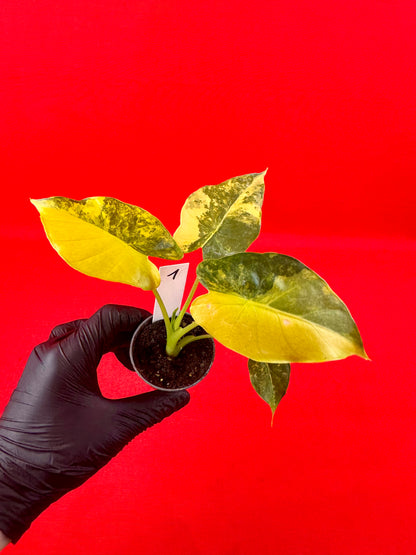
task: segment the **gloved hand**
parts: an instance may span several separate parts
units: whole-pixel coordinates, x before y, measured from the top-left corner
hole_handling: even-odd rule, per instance
[[[0,421],[0,530],[15,543],[40,513],[67,492],[79,486],[102,467],[139,433],[183,407],[190,400],[187,391],[173,392],[153,391],[125,399],[111,400],[104,398],[99,390],[96,369],[103,354],[112,350],[127,365],[128,343],[135,329],[148,314],[145,310],[108,304],[96,312],[91,318],[61,325],[54,329],[46,342],[39,345],[32,352],[19,382]]]

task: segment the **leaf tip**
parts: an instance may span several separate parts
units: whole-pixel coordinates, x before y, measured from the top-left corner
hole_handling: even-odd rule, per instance
[[[272,407],[272,414],[271,418],[270,427],[273,428],[274,426],[274,419],[276,412],[276,407],[274,410]]]
[[[363,352],[362,358],[367,361],[372,361],[372,360],[368,355],[364,349]]]
[[[362,358],[367,361],[371,361],[371,359],[368,355],[362,343],[362,341],[360,347],[358,350],[355,354],[356,354],[361,358]]]
[[[29,198],[31,204],[35,206],[39,213],[42,213],[42,209],[47,206],[49,199],[47,198],[33,199],[35,198]]]

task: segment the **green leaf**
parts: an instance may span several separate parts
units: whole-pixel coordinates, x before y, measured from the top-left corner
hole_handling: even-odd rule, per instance
[[[299,261],[289,256],[273,253],[241,253],[215,260],[206,260],[200,263],[197,269],[198,278],[210,293],[195,299],[190,310],[196,322],[223,345],[251,359],[263,362],[283,363],[294,362],[314,362],[341,359],[355,354],[367,358],[358,329],[345,305],[329,287],[325,281]]]
[[[160,258],[177,259],[184,255],[172,237],[159,220],[143,209],[109,197],[92,197],[78,201],[63,197],[52,197],[47,199],[31,200],[40,213],[41,219],[47,235],[52,245],[69,265],[87,275],[106,280],[126,283],[147,290],[156,288],[160,282],[160,275],[155,265],[148,260],[147,256],[155,256]]]
[[[236,253],[245,251],[258,236],[261,222],[261,209],[264,192],[264,176],[266,172],[249,174],[230,179],[218,185],[204,186],[190,195],[182,208],[180,225],[174,234],[175,239],[184,252],[190,252],[203,247],[203,258],[217,258]]]
[[[287,390],[289,384],[290,372],[290,364],[276,364],[256,361],[249,359],[248,364],[250,378],[253,388],[264,401],[270,406],[272,413],[272,422],[277,407]]]

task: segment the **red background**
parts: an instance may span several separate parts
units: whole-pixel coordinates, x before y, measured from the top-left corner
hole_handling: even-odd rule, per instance
[[[2,251],[1,295],[0,408],[4,407],[21,373],[30,350],[60,322],[88,316],[108,301],[152,308],[152,294],[82,276],[64,264],[47,242],[29,197],[109,195],[142,206],[160,218],[173,233],[178,224],[180,208],[188,194],[200,186],[268,168],[262,235],[252,249],[292,254],[324,277],[352,310],[372,363],[354,357],[337,363],[293,366],[290,386],[270,429],[270,411],[250,387],[245,360],[218,345],[216,362],[208,377],[191,391],[191,403],[181,412],[136,439],[98,475],[47,510],[11,552],[48,555],[134,553],[186,555],[412,554],[416,552],[415,511],[415,343],[414,339],[416,226],[414,222],[416,151],[416,7],[414,1],[219,1],[3,0],[0,6],[0,175],[3,184],[0,227]],[[107,356],[99,370],[102,389],[107,396],[122,396],[144,390],[138,380]]]

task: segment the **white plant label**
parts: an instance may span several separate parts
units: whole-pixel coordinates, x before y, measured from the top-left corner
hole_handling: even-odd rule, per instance
[[[165,305],[169,318],[176,307],[180,310],[182,302],[186,281],[189,267],[189,263],[183,263],[159,267],[161,279],[160,285],[157,290]],[[153,322],[163,319],[162,312],[156,300],[155,302],[153,313]]]

